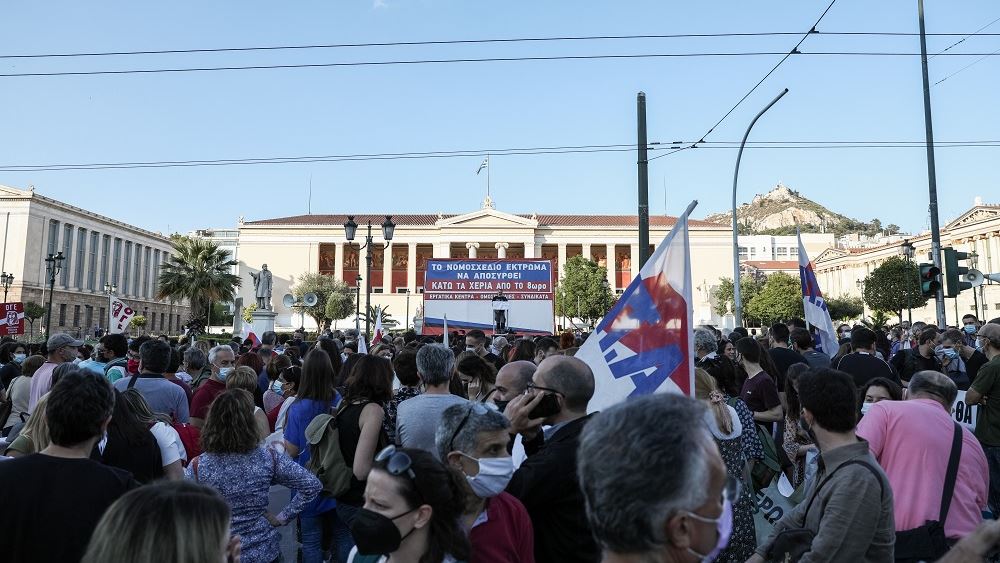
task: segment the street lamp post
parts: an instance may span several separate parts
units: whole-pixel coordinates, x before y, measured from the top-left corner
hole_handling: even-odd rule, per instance
[[[7,302],[8,291],[14,280],[14,274],[10,273],[3,272],[0,276],[0,284],[2,284],[4,291],[4,302]]]
[[[907,239],[906,238],[901,246],[901,251],[905,258],[908,266],[911,264],[915,254],[915,246]],[[912,286],[907,288],[905,292],[906,296],[908,315],[908,321],[912,327],[912,309],[910,292],[913,288]],[[920,281],[918,276],[917,284],[919,285]]]
[[[974,270],[978,270],[978,254],[974,251],[970,253],[968,258],[970,269]],[[974,312],[978,320],[979,308],[977,292],[977,288],[973,287],[972,292],[974,300]],[[956,322],[961,322],[961,318],[958,318]],[[956,304],[958,298],[956,296]]]
[[[102,322],[108,321],[108,328],[110,328],[110,317],[112,309],[112,299],[117,291],[117,285],[113,283],[107,282],[104,285],[104,291],[108,296],[108,318],[102,320]]]
[[[410,298],[411,292],[409,288],[407,288],[406,293],[406,311],[405,330],[409,330],[410,316],[409,311],[410,313]]]
[[[760,117],[789,91],[785,88],[766,106],[753,118],[746,131],[741,142],[737,157],[734,174],[732,197],[732,222],[733,266],[734,302],[735,322],[736,326],[742,326],[742,302],[740,290],[740,279],[737,212],[737,188],[740,163],[745,144],[752,128]]]
[[[372,227],[370,219],[367,223],[367,231],[365,244],[359,247],[359,251],[367,248],[366,261],[368,284],[366,288],[366,338],[370,331],[371,317],[368,313],[370,309],[371,283],[371,273],[372,261],[371,246],[373,242]],[[383,251],[389,247],[389,243],[392,239],[394,231],[396,225],[391,220],[391,215],[386,215],[385,220],[381,226],[385,243]],[[358,225],[354,220],[354,216],[349,216],[348,221],[344,224],[346,239],[350,242],[354,240]]]
[[[61,250],[55,255],[50,253],[45,260],[47,272],[49,275],[49,291],[46,318],[46,338],[51,337],[51,327],[52,299],[56,277],[61,270],[61,264],[65,258]]]
[[[355,325],[356,333],[356,337],[360,337],[360,285],[363,279],[359,273],[356,278],[356,321]]]

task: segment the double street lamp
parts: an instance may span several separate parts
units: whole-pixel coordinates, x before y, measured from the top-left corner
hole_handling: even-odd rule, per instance
[[[14,280],[14,274],[10,273],[3,272],[0,276],[0,283],[2,285],[4,292],[4,302],[8,301],[7,300],[8,291]]]
[[[46,318],[46,338],[51,337],[51,324],[52,304],[54,288],[56,277],[60,272],[62,267],[62,263],[65,259],[61,250],[55,255],[50,253],[45,260],[46,264],[46,268],[49,278],[49,291]]]
[[[908,239],[904,239],[900,249],[901,253],[905,258],[908,266],[911,264],[915,254],[915,246]],[[910,292],[913,288],[912,286],[906,288],[905,292],[907,304],[908,316],[908,321],[912,327],[912,311],[911,296]],[[918,289],[920,286],[920,280],[918,274],[917,285]]]
[[[372,255],[371,248],[373,242],[372,227],[370,219],[367,223],[367,230],[366,241],[364,245],[359,246],[359,251],[367,248],[366,258],[367,274],[368,283],[366,289],[366,338],[370,331],[371,317],[368,313],[370,309]],[[389,243],[392,239],[396,225],[391,220],[391,215],[386,215],[385,220],[381,226],[385,243],[383,251],[389,248]],[[348,220],[344,225],[346,239],[350,242],[354,240],[358,225],[354,220],[354,216],[348,216]],[[386,280],[383,280],[383,285],[385,285]],[[391,286],[391,279],[388,284]]]

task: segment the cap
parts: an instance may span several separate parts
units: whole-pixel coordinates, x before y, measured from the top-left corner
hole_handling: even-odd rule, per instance
[[[991,323],[989,323],[982,326],[978,332],[977,335],[988,339],[995,342],[1000,342],[1000,325]]]
[[[51,351],[65,346],[80,347],[85,343],[81,340],[77,340],[70,335],[65,333],[58,333],[51,336],[47,341],[47,350]]]

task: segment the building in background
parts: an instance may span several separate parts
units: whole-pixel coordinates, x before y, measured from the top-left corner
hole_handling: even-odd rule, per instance
[[[0,185],[0,227],[3,233],[0,267],[15,276],[7,301],[35,302],[47,306],[49,289],[45,258],[61,251],[65,257],[55,281],[51,319],[53,332],[69,332],[79,336],[94,335],[96,329],[108,327],[108,300],[105,284],[117,285],[117,295],[147,320],[145,332],[177,334],[190,315],[187,304],[155,299],[159,267],[170,255],[172,246],[168,237],[36,194],[33,189],[22,190]],[[44,323],[44,318],[34,323],[36,332]]]

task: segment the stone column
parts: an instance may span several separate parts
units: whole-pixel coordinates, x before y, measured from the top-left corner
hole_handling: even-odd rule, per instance
[[[592,248],[590,243],[584,243],[582,246],[582,256],[590,261],[592,258]]]
[[[407,277],[407,286],[411,293],[416,293],[416,273],[417,251],[417,243],[412,242],[408,244]]]
[[[524,244],[524,259],[536,258],[536,245],[534,241],[526,241]]]
[[[497,255],[498,259],[506,259],[506,251],[509,246],[509,243],[503,242],[499,242],[494,245],[497,250]]]
[[[468,257],[473,259],[477,257],[477,251],[480,245],[479,243],[475,242],[470,242],[465,244],[468,251]]]
[[[334,260],[335,258],[334,276],[337,281],[343,281],[344,275],[345,249],[345,245],[342,241],[335,243],[335,253]]]
[[[565,266],[567,259],[567,247],[566,243],[558,243],[557,248],[557,267],[559,274],[560,279],[556,282],[561,281],[565,274]]]
[[[608,280],[610,287],[613,293],[617,287],[617,270],[616,259],[615,244],[606,244],[606,264]]]
[[[640,255],[640,247],[637,243],[630,246],[630,277],[633,278],[637,275],[642,266]]]
[[[383,293],[393,293],[392,282],[392,257],[393,243],[388,241],[388,246],[383,252],[383,282],[382,280]]]

